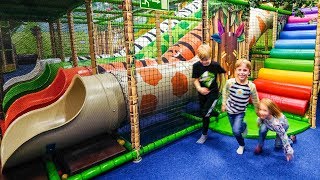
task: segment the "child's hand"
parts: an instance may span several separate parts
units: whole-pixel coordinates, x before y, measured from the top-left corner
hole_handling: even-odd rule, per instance
[[[287,154],[286,157],[287,161],[289,161],[293,159],[293,155],[291,154]]]
[[[226,106],[224,105],[221,106],[221,111],[224,112],[226,111]]]
[[[207,95],[210,91],[208,88],[204,87],[200,87],[198,91],[199,91],[199,93],[203,95]]]

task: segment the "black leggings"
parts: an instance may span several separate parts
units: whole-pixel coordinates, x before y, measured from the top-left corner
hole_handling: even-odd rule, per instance
[[[209,129],[210,117],[215,106],[215,100],[217,100],[219,96],[219,93],[217,92],[210,92],[209,94],[205,95],[203,95],[199,94],[199,97],[200,109],[203,123],[202,132],[203,135],[207,135],[208,129]]]

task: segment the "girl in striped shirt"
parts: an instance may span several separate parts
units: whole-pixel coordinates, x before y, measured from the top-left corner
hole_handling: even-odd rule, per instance
[[[251,62],[245,59],[238,59],[235,64],[235,78],[228,79],[226,83],[222,93],[223,100],[222,105],[222,112],[227,111],[233,134],[235,137],[239,145],[238,149],[235,151],[239,154],[243,154],[245,144],[244,140],[243,135],[246,135],[247,131],[247,125],[244,121],[245,111],[251,97],[257,113],[258,111],[258,104],[259,100],[256,88],[252,82],[247,79],[250,74],[251,66]]]

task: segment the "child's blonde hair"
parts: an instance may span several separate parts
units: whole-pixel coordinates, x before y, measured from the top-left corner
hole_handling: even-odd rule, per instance
[[[260,107],[260,104],[264,104],[268,109],[270,111],[271,115],[277,118],[280,118],[282,113],[280,109],[272,100],[267,98],[264,98],[260,100],[259,105]]]
[[[239,67],[239,65],[240,67],[242,63],[245,64],[246,67],[250,70],[251,70],[251,62],[248,60],[244,58],[240,58],[242,59],[237,60],[235,64],[235,69]]]
[[[206,44],[203,44],[199,46],[198,51],[198,56],[201,60],[204,59],[211,58],[212,53],[211,52],[211,48],[210,46]]]

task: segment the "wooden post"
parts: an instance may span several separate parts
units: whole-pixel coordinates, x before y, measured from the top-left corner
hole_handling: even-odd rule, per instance
[[[248,17],[248,19],[244,22],[245,24],[245,30],[244,28],[245,36],[244,53],[242,54],[242,58],[248,59],[249,61],[249,49],[250,51],[249,46],[250,42],[249,41],[249,23],[250,17]]]
[[[50,39],[51,45],[52,56],[56,58],[57,56],[57,54],[56,47],[57,49],[56,44],[55,37],[54,24],[53,22],[49,22]]]
[[[102,54],[106,54],[106,35],[105,31],[102,31],[101,34],[101,50]]]
[[[221,65],[221,60],[218,58],[219,54],[219,44],[215,41],[213,41],[213,47],[214,51],[213,56],[214,54],[213,58],[216,59]],[[219,11],[217,12],[216,13],[214,17],[213,24],[213,34],[218,33],[218,27],[217,27],[219,16]]]
[[[161,45],[161,37],[160,22],[160,12],[158,11],[156,11],[156,39],[157,55],[157,63],[160,64],[162,63],[161,54],[162,56]]]
[[[125,45],[126,57],[127,68],[128,86],[128,100],[130,116],[131,132],[131,138],[132,146],[136,152],[137,156],[134,162],[139,162],[141,159],[139,152],[140,148],[140,136],[139,123],[138,102],[136,75],[136,72],[134,54],[134,32],[133,25],[132,0],[124,0],[123,8],[124,28]]]
[[[111,23],[109,20],[108,25],[108,41],[106,42],[110,42],[108,44],[109,55],[112,56],[113,56],[113,50],[114,52],[113,47],[113,40],[114,42],[113,37],[114,39],[112,29]]]
[[[4,60],[5,62],[4,50],[3,43],[2,38],[3,40],[2,36],[1,25],[0,28],[0,101],[1,105],[2,105],[3,101],[4,94],[3,89],[4,81],[3,74],[5,69],[5,65]],[[1,107],[0,108],[0,120],[4,120],[4,114],[2,106]]]
[[[273,12],[274,16],[273,17],[273,28],[272,43],[272,48],[276,47],[275,46],[276,40],[277,40],[278,28],[278,22],[277,24],[278,18],[278,14],[277,12]]]
[[[73,16],[72,11],[68,11],[68,15],[67,13],[68,18],[68,22],[70,38],[71,49],[72,57],[73,67],[77,67],[78,65],[77,51],[76,47],[75,38],[74,27]]]
[[[315,52],[314,70],[313,75],[313,85],[312,89],[311,106],[311,127],[314,128],[316,127],[316,123],[317,105],[319,90],[319,83],[320,57],[320,49],[319,51],[320,45],[320,2],[318,2],[318,11],[317,26],[317,30]]]
[[[37,50],[38,60],[43,59],[43,46],[42,39],[41,28],[39,26],[35,26],[33,29],[37,44]]]
[[[209,31],[208,24],[208,1],[206,0],[202,0],[202,31],[203,43],[209,44],[209,34],[208,29]]]
[[[94,36],[93,34],[95,45],[95,54],[99,54],[99,40],[98,33],[99,35],[98,30],[98,26],[94,24],[93,23],[93,27],[94,31],[93,30]]]
[[[240,59],[242,56],[242,48],[243,42],[238,42],[237,53],[238,51],[237,59]],[[237,15],[239,20],[240,18],[241,20],[242,14],[243,13],[241,10]]]
[[[168,23],[168,32],[169,38],[168,47],[171,47],[173,45],[172,30],[172,22],[171,18],[169,18]]]
[[[58,43],[60,51],[60,55],[59,53],[61,61],[63,62],[65,61],[64,50],[62,39],[61,27],[61,23],[59,19],[57,21],[58,39]]]
[[[93,74],[97,74],[97,69],[95,53],[95,46],[94,33],[94,29],[92,13],[92,0],[85,0],[86,9],[87,21],[88,28],[89,44],[90,50],[91,64],[92,72]]]
[[[98,34],[99,42],[99,55],[103,54],[103,39],[102,41],[103,35],[103,31],[99,31],[99,36]]]
[[[268,38],[269,38],[268,34],[269,28],[265,33],[265,42],[264,40],[265,46],[265,51],[268,51],[269,50],[269,46],[268,48],[269,44]]]
[[[108,31],[104,31],[104,35],[105,39],[104,37],[105,45],[105,54],[109,54],[108,51],[109,46],[108,43]]]

